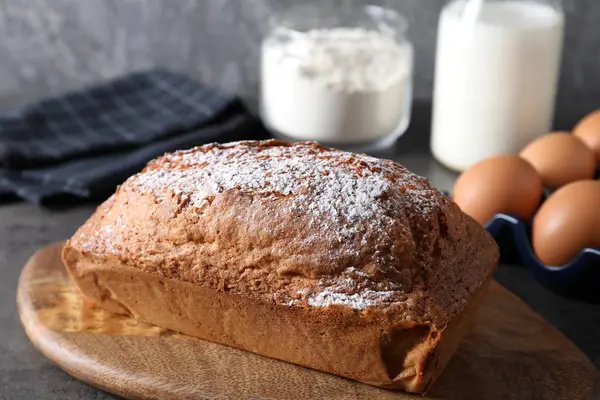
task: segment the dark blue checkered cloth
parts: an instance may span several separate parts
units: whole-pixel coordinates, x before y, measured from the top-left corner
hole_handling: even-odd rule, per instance
[[[164,70],[153,70],[133,74],[120,79],[13,110],[0,117],[0,197],[13,194],[34,203],[59,195],[71,195],[83,198],[110,194],[124,179],[142,168],[147,161],[166,152],[188,148],[205,143],[257,138],[264,134],[255,118],[248,114],[239,100],[197,82],[187,77]]]

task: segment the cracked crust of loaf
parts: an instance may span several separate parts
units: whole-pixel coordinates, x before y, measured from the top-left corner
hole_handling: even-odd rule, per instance
[[[151,162],[143,171],[127,180],[68,241],[62,253],[65,266],[85,297],[112,311],[129,314],[160,326],[378,386],[423,392],[434,380],[449,359],[467,327],[498,258],[498,248],[484,229],[426,181],[393,162],[326,148],[313,143],[270,141],[209,145],[166,155]]]

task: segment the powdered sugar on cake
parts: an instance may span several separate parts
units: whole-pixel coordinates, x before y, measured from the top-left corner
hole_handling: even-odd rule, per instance
[[[388,291],[379,292],[368,289],[359,294],[360,293],[351,294],[341,293],[332,291],[329,287],[321,292],[319,292],[308,298],[308,304],[317,307],[322,307],[332,305],[341,305],[348,306],[356,310],[362,310],[368,306],[380,304],[392,296],[394,292]]]
[[[368,307],[388,302],[403,300],[398,298],[400,291],[391,289],[400,289],[386,284],[378,283],[368,281],[367,276],[364,272],[353,267],[349,267],[342,272],[340,276],[333,279],[323,279],[318,281],[315,289],[304,289],[297,292],[301,299],[295,299],[289,302],[289,305],[294,305],[306,300],[308,305],[315,307],[326,307],[332,305],[340,305],[349,307],[355,310],[363,310]]]
[[[404,176],[401,182],[391,182],[385,173],[391,171],[388,163],[372,157],[322,148],[314,144],[296,144],[292,146],[274,146],[258,147],[251,144],[245,146],[238,144],[204,146],[187,151],[169,154],[149,165],[146,171],[131,178],[129,183],[142,190],[154,193],[158,198],[172,193],[180,197],[192,207],[199,209],[205,206],[209,197],[225,191],[234,189],[268,198],[281,197],[291,197],[290,211],[308,212],[318,216],[326,216],[342,221],[347,225],[360,221],[377,220],[385,217],[386,206],[401,189],[404,194],[400,200],[414,207],[419,207],[424,214],[437,204],[437,195],[425,180],[403,169]]]

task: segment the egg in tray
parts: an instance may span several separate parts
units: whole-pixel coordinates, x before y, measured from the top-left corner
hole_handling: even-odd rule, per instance
[[[598,167],[600,163],[600,110],[588,115],[574,128],[573,132],[555,132],[542,136],[525,147],[519,155],[500,155],[487,158],[469,168],[458,178],[453,191],[454,201],[468,214],[486,227],[498,242],[503,253],[517,253],[522,263],[529,266],[536,277],[546,285],[563,293],[588,300],[600,300],[600,182],[598,178]]]

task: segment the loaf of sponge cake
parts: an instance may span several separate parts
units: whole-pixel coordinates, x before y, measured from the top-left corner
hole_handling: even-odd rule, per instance
[[[293,143],[273,140],[207,145],[165,155],[150,162],[141,173],[131,176],[64,245],[63,260],[71,277],[85,298],[112,312],[126,314],[175,331],[378,386],[412,392],[426,392],[448,362],[471,323],[498,258],[498,249],[488,232],[424,179],[394,162],[327,148],[311,142]]]

